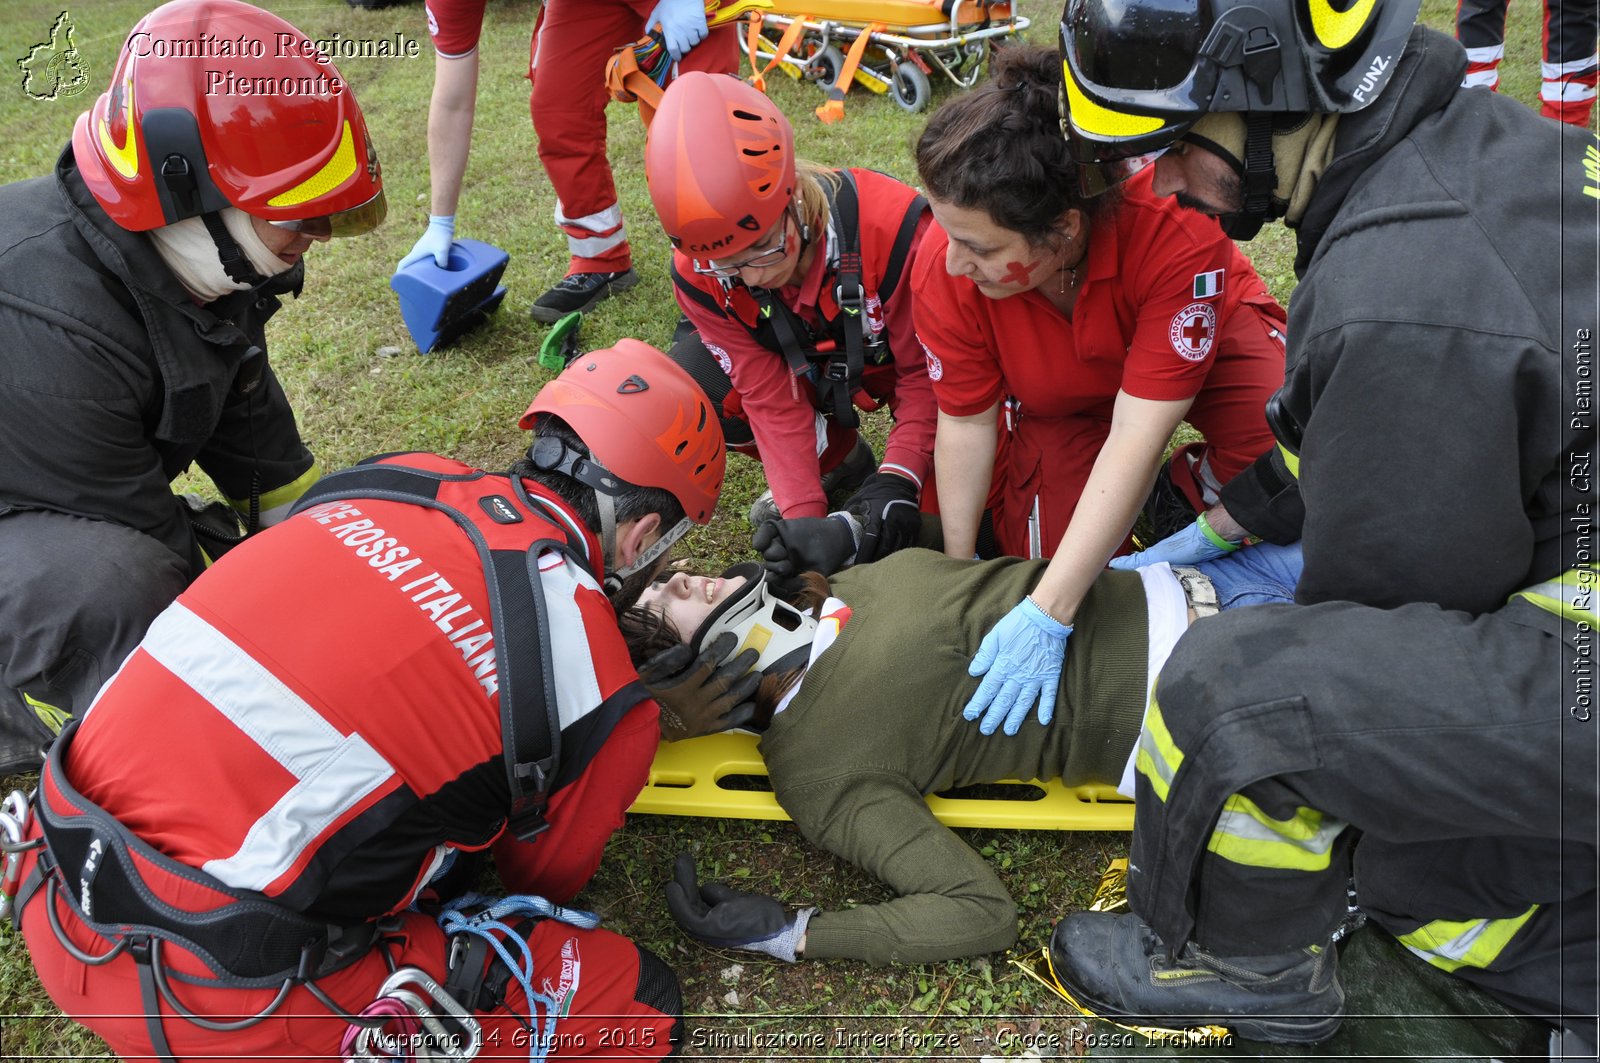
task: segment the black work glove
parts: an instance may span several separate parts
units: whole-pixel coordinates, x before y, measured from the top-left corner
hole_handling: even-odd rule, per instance
[[[790,910],[774,898],[737,890],[713,882],[700,887],[693,858],[688,853],[679,853],[674,864],[674,878],[666,887],[668,908],[676,922],[697,940],[716,947],[740,949],[762,953],[787,962],[799,960],[798,950],[814,908]]]
[[[872,562],[903,548],[916,545],[923,520],[918,507],[920,490],[911,479],[891,472],[879,471],[869,476],[844,508],[861,522],[862,530],[861,543],[856,559],[857,564]]]
[[[656,655],[639,668],[640,678],[660,706],[660,724],[663,737],[671,742],[723,731],[749,723],[755,712],[754,696],[763,675],[750,671],[760,656],[756,648],[747,649],[719,668],[717,663],[736,646],[736,635],[724,631],[697,657],[688,645],[676,645]]]
[[[768,520],[755,530],[752,540],[753,548],[762,555],[764,567],[773,577],[781,597],[795,590],[794,577],[810,570],[829,576],[851,564],[857,551],[857,530],[843,513],[822,518],[803,518]]]

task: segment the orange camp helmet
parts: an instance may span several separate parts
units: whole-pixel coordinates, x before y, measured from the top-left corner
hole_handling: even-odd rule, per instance
[[[109,89],[76,122],[72,142],[77,167],[92,194],[113,221],[130,231],[145,231],[233,206],[270,222],[303,222],[301,230],[329,236],[355,235],[375,227],[386,213],[379,162],[354,95],[335,68],[300,31],[280,17],[238,0],[175,0],[152,11],[133,28],[125,42]]]
[[[561,417],[583,441],[595,462],[612,476],[634,486],[661,488],[676,497],[691,522],[709,524],[722,487],[726,462],[723,432],[708,397],[686,371],[655,347],[635,339],[619,339],[613,347],[582,355],[540,390],[518,424],[524,429],[531,429],[539,412]]]
[[[793,131],[789,121],[763,93],[732,75],[686,72],[667,88],[650,127],[645,153],[647,183],[656,211],[673,245],[695,259],[721,258],[751,246],[772,229],[791,202],[796,183]]]

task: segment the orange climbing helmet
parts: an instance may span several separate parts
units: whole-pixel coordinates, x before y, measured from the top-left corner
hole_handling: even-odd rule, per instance
[[[796,185],[793,129],[787,119],[763,93],[732,75],[686,72],[666,89],[650,128],[644,157],[649,192],[664,228],[674,246],[695,259],[723,258],[753,245],[773,228],[790,204]]]
[[[726,462],[723,432],[708,397],[687,372],[655,347],[635,339],[619,339],[613,347],[582,355],[540,390],[518,424],[524,429],[531,429],[539,412],[561,417],[584,442],[601,471],[634,486],[662,488],[676,497],[691,522],[703,525],[710,521],[722,487]]]

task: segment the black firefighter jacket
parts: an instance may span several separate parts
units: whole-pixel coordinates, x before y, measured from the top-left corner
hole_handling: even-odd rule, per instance
[[[1438,32],[1415,28],[1390,83],[1371,107],[1339,119],[1334,158],[1317,186],[1298,233],[1297,286],[1290,306],[1286,381],[1274,427],[1286,449],[1298,457],[1298,482],[1287,476],[1281,451],[1267,456],[1226,486],[1223,502],[1245,528],[1275,541],[1303,540],[1305,566],[1296,597],[1304,604],[1341,599],[1385,608],[1420,601],[1477,614],[1497,609],[1518,589],[1556,576],[1594,544],[1579,541],[1592,525],[1593,380],[1597,290],[1596,229],[1600,168],[1594,135],[1535,115],[1519,102],[1479,89],[1458,89],[1466,59],[1458,43]]]
[[[200,572],[201,557],[181,503],[170,490],[169,483],[195,461],[228,499],[243,500],[293,483],[313,466],[313,457],[302,442],[287,399],[266,361],[264,325],[281,303],[268,292],[239,292],[202,306],[193,301],[161,259],[149,237],[115,226],[88,192],[68,146],[51,176],[0,186],[0,455],[0,513],[28,509],[56,511],[126,525],[156,538]],[[299,290],[301,265],[271,281],[273,291]]]

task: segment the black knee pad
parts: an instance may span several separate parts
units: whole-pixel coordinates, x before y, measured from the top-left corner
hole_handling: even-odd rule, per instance
[[[639,956],[639,971],[634,1000],[674,1019],[669,1036],[671,1047],[668,1056],[679,1056],[684,1039],[683,1003],[678,979],[672,969],[656,955],[645,948],[636,946]]]

